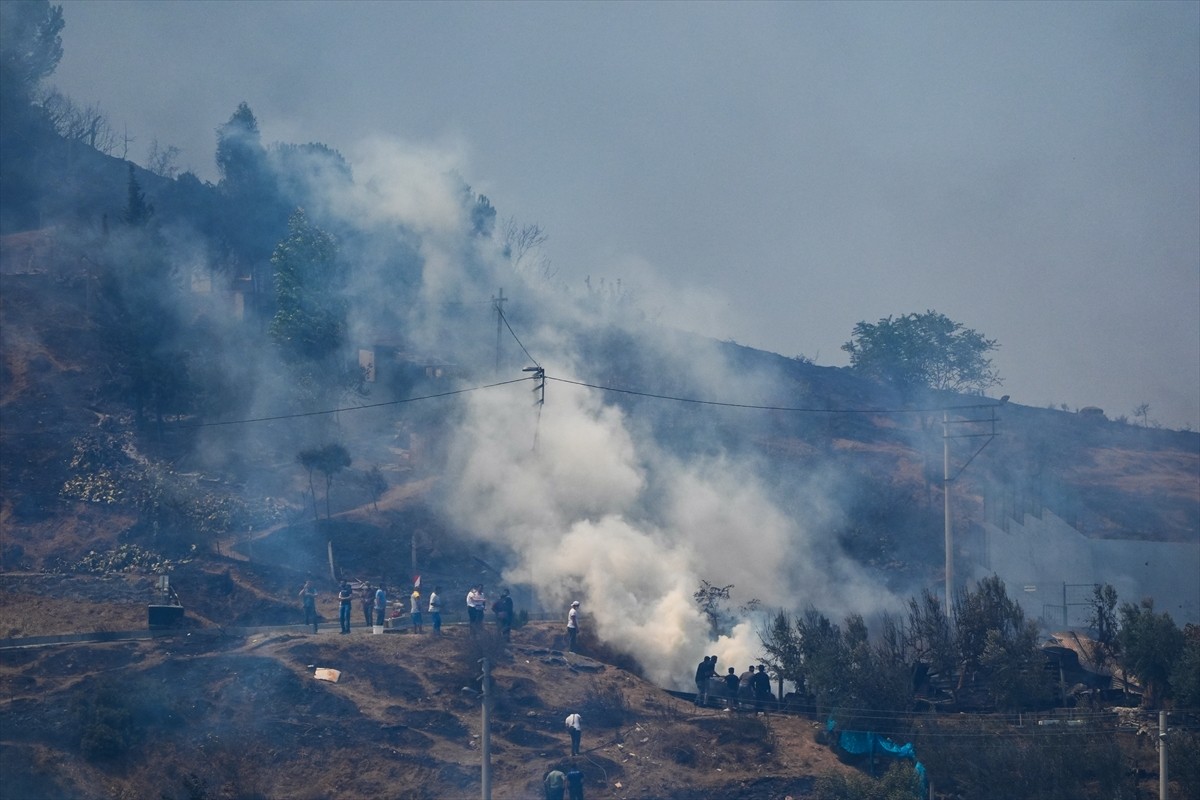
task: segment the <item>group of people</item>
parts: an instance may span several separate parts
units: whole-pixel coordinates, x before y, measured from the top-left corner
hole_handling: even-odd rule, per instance
[[[751,702],[757,711],[772,697],[770,677],[763,665],[752,666],[739,675],[731,665],[725,675],[719,675],[717,668],[717,655],[706,656],[698,665],[695,674],[695,681],[697,688],[696,705],[706,706],[710,695],[719,693],[726,701],[726,707],[731,709]]]
[[[426,600],[422,600],[419,583],[411,591],[408,610],[413,633],[423,633],[424,613],[429,613],[433,635],[441,635],[442,613],[441,587],[436,585]],[[370,583],[362,583],[357,595],[366,626],[384,626],[387,618],[388,593],[383,584],[373,588]],[[472,636],[482,632],[489,604],[482,584],[473,585],[466,596],[467,615]],[[490,606],[503,639],[510,639],[514,618],[514,604],[509,589],[504,589]],[[351,633],[351,620],[355,591],[350,582],[345,580],[340,583],[338,594],[340,633],[347,634]],[[316,610],[317,592],[311,581],[305,581],[300,593],[306,626],[311,625],[314,634],[318,631],[318,616]],[[566,628],[568,650],[575,651],[578,642],[580,602],[575,600],[568,609]],[[399,618],[403,613],[400,601],[391,601],[393,608],[391,618]]]
[[[422,600],[420,589],[416,584],[409,598],[409,612],[413,633],[423,633],[423,605],[431,617],[433,633],[441,635],[441,587],[435,586],[427,601]],[[364,583],[359,588],[358,597],[366,626],[384,626],[388,617],[387,610],[389,601],[387,591],[382,584],[373,588],[370,583]],[[348,580],[342,580],[338,592],[340,634],[351,633],[352,608],[355,597],[354,589]],[[318,616],[316,610],[317,591],[310,580],[305,582],[299,594],[304,612],[304,624],[312,627],[313,634],[318,632]],[[392,618],[399,618],[403,613],[400,601],[393,601]]]

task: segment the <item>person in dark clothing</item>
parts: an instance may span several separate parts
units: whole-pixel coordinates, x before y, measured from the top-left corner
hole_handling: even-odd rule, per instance
[[[304,615],[304,623],[307,627],[310,623],[314,634],[318,632],[318,623],[315,605],[315,601],[317,594],[316,590],[312,586],[310,581],[306,581],[299,595],[302,600]]]
[[[338,596],[340,606],[339,611],[339,620],[342,634],[349,634],[351,631],[351,616],[353,596],[353,592],[349,582],[343,581],[340,588]]]
[[[728,670],[725,680],[727,689],[727,708],[733,708],[737,698],[739,683],[739,678],[736,673],[735,668],[731,666]]]
[[[695,674],[695,681],[697,688],[697,692],[695,704],[702,706],[707,704],[709,678],[714,674],[714,668],[713,663],[707,655],[697,667]]]
[[[577,766],[573,765],[566,774],[566,782],[569,796],[569,800],[584,800],[583,789],[584,776]]]
[[[771,689],[770,676],[766,673],[764,665],[759,664],[751,682],[755,700],[755,710],[761,710],[764,704],[772,698]]]
[[[372,622],[372,614],[374,603],[374,594],[369,584],[365,584],[361,591],[361,596],[360,600],[366,626],[371,626]]]
[[[513,602],[511,598],[509,590],[505,589],[493,606],[493,610],[496,615],[497,623],[502,635],[506,640],[510,638],[511,632],[513,613]]]

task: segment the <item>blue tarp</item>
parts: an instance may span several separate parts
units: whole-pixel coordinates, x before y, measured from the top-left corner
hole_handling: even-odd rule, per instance
[[[926,772],[922,763],[916,760],[913,743],[898,744],[874,732],[854,731],[840,731],[838,735],[838,746],[848,753],[859,755],[881,753],[899,758],[911,759],[915,762],[914,769],[919,776],[923,793],[928,791]],[[828,719],[826,729],[831,733],[836,730],[836,722],[832,716]]]

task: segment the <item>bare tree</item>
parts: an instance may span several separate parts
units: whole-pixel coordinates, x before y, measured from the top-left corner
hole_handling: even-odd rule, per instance
[[[179,173],[179,166],[178,161],[182,152],[180,148],[172,145],[163,148],[155,137],[152,141],[147,158],[146,169],[162,177],[173,180]]]
[[[557,270],[552,268],[550,260],[542,249],[550,237],[538,223],[520,225],[511,215],[502,225],[502,231],[505,255],[509,258],[516,273],[534,273],[546,280],[550,280],[557,274]]]

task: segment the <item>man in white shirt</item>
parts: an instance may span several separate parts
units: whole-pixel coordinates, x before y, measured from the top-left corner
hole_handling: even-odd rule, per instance
[[[578,610],[580,606],[579,601],[574,601],[571,606],[568,612],[567,631],[569,643],[568,649],[573,653],[575,649],[578,631]]]
[[[571,756],[579,756],[582,729],[581,724],[581,716],[577,713],[570,713],[565,720],[565,724],[571,736],[572,749]]]

